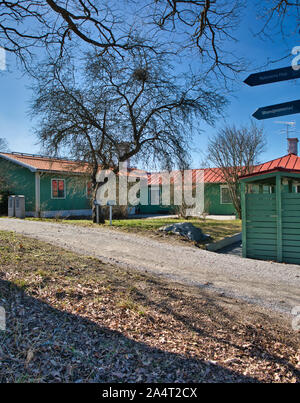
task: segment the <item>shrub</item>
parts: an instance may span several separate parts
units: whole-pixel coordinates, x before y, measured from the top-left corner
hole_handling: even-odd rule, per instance
[[[112,207],[113,219],[123,219],[128,217],[128,206],[121,206],[117,205]],[[109,206],[104,206],[102,208],[105,219],[109,219]]]

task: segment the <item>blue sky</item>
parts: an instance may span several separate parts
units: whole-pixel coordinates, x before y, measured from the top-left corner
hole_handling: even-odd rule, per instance
[[[240,39],[238,43],[234,45],[234,52],[249,60],[248,72],[241,74],[235,88],[234,94],[230,98],[230,103],[225,112],[227,123],[247,124],[253,112],[259,107],[300,99],[300,80],[266,85],[252,88],[245,85],[243,81],[250,73],[269,69],[289,66],[294,56],[290,55],[286,60],[264,67],[269,59],[276,60],[290,53],[294,46],[300,46],[300,36],[298,32],[290,37],[284,42],[280,36],[276,35],[276,29],[272,37],[273,41],[269,40],[264,41],[257,37],[253,36],[252,32],[258,32],[262,22],[257,19],[253,4],[244,14],[244,19],[235,35]],[[29,116],[29,102],[32,95],[29,87],[31,83],[29,79],[18,71],[13,56],[7,54],[7,61],[9,65],[9,71],[0,72],[0,137],[6,138],[11,150],[29,153],[37,153],[41,150],[34,133],[34,123]],[[267,148],[260,160],[265,161],[284,155],[287,150],[286,138],[284,134],[280,134],[280,130],[285,127],[274,123],[278,121],[296,121],[300,136],[300,115],[292,115],[280,118],[265,120],[263,124],[267,141]],[[215,129],[202,123],[201,127],[203,131],[195,142],[194,147],[192,167],[198,167],[205,156],[208,137],[224,124],[224,119],[218,119]],[[290,26],[294,28],[293,19],[289,18]]]

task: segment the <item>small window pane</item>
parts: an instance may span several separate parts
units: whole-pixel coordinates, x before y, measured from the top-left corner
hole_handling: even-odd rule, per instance
[[[253,185],[249,185],[248,189],[248,193],[256,194],[259,193],[259,185],[257,185],[251,184]]]
[[[231,199],[230,195],[229,190],[228,188],[221,188],[221,203],[224,204],[231,204]]]
[[[52,197],[57,198],[58,196],[58,181],[54,180],[52,182]]]
[[[65,184],[64,180],[52,180],[52,197],[55,198],[64,198],[65,196]]]
[[[160,205],[160,189],[156,188],[152,188],[151,191],[151,205]]]
[[[263,188],[263,193],[266,194],[271,193],[270,187],[268,185],[264,185]]]
[[[61,180],[59,181],[58,182],[58,197],[60,198],[64,198],[64,182],[65,181]]]

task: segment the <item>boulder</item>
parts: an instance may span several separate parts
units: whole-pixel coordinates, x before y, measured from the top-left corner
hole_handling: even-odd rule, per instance
[[[184,237],[192,241],[197,242],[204,242],[209,240],[210,236],[206,234],[203,233],[201,229],[196,227],[193,224],[186,222],[182,223],[178,223],[170,225],[163,227],[160,228],[159,231],[163,231],[168,233],[170,232]]]

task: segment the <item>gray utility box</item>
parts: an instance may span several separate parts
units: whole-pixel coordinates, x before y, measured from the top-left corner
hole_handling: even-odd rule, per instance
[[[16,196],[9,196],[8,199],[8,217],[15,217],[15,200]]]
[[[25,196],[21,195],[17,195],[15,199],[15,216],[18,218],[25,218]]]

